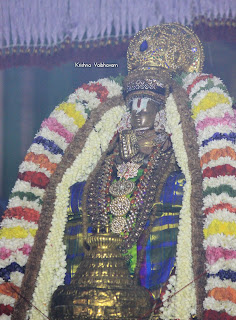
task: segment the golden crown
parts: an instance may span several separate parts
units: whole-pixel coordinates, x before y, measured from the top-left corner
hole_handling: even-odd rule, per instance
[[[171,72],[185,71],[188,72],[201,72],[203,66],[204,58],[203,48],[199,39],[193,31],[189,28],[176,23],[164,24],[147,28],[137,33],[131,41],[127,53],[127,57],[128,73],[136,69],[153,69],[161,67],[162,68],[167,69]]]

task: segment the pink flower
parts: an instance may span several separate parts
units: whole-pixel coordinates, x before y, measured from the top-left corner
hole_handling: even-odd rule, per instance
[[[4,247],[0,248],[0,259],[4,260],[10,256],[11,254],[11,250]]]
[[[31,251],[32,247],[28,244],[24,244],[24,246],[18,250],[23,252],[23,254],[28,255],[29,255],[29,254]]]
[[[201,121],[197,123],[196,129],[198,132],[205,129],[208,126],[216,126],[219,124],[226,126],[233,127],[235,123],[236,112],[234,116],[231,116],[227,111],[224,115],[224,117],[218,117],[212,118],[208,117]]]
[[[57,119],[53,117],[51,117],[49,118],[44,120],[41,126],[44,127],[48,127],[49,130],[57,133],[61,136],[65,138],[66,142],[69,143],[73,140],[74,135],[70,132],[60,123],[59,123]]]
[[[218,259],[223,258],[226,260],[232,259],[236,259],[236,251],[222,248],[214,247],[208,247],[206,251],[206,256],[207,260],[210,265],[214,264]]]

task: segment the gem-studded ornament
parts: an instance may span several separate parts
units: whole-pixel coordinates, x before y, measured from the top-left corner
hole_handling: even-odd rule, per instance
[[[167,125],[166,113],[165,110],[160,110],[156,115],[154,124],[154,128],[156,132],[160,131],[164,131],[168,132],[170,131]]]
[[[130,203],[129,199],[124,196],[121,196],[114,199],[113,200],[110,206],[110,212],[115,216],[122,216],[126,214],[129,211],[130,207]]]
[[[111,231],[114,233],[119,233],[123,231],[125,227],[126,223],[126,222],[125,218],[121,217],[117,217],[113,219],[111,226]]]
[[[144,51],[148,48],[148,44],[146,40],[144,40],[140,46],[140,51]]]
[[[141,164],[139,164],[132,162],[128,162],[124,163],[120,164],[122,165],[117,165],[118,173],[117,171],[117,176],[121,178],[123,178],[124,177],[127,181],[130,178],[136,177],[138,172],[138,170]]]
[[[171,72],[178,72],[179,70],[187,72],[201,72],[203,66],[204,56],[202,44],[196,34],[189,28],[176,23],[172,23],[170,24],[162,24],[157,26],[153,26],[145,29],[136,34],[130,42],[127,53],[127,61],[128,71],[130,72],[136,69],[145,68],[149,69],[153,67],[167,69]]]
[[[135,183],[131,181],[121,180],[119,180],[110,186],[109,191],[113,196],[117,197],[126,195],[130,193],[134,190],[135,186]]]

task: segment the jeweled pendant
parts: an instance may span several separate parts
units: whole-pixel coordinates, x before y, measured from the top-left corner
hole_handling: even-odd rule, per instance
[[[122,217],[118,217],[114,218],[111,224],[111,231],[114,233],[120,234],[124,229],[126,225],[126,219]]]
[[[130,209],[130,200],[124,196],[120,196],[122,197],[118,197],[112,200],[112,202],[110,206],[110,211],[113,215],[118,216],[122,216],[126,214]]]
[[[127,181],[130,178],[136,177],[138,173],[138,170],[141,164],[133,162],[128,162],[124,163],[120,164],[122,165],[117,165],[117,167],[118,171],[117,176],[121,178],[124,177]]]
[[[131,181],[121,180],[118,181],[114,183],[110,186],[109,191],[112,195],[116,197],[121,196],[127,195],[133,191],[135,187],[135,183]]]

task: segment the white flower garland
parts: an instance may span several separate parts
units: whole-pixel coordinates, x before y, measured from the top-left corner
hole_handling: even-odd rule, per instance
[[[207,297],[204,301],[204,303],[203,304],[205,309],[210,310],[214,310],[218,312],[220,312],[224,310],[231,316],[235,316],[236,312],[236,305],[232,302],[227,300],[223,302],[217,300],[212,297]]]
[[[171,319],[172,319],[173,314],[171,309],[169,307],[172,302],[172,300],[171,296],[175,293],[176,281],[176,275],[172,275],[169,279],[168,282],[167,289],[163,297],[163,305],[160,309],[160,318],[164,320]]]
[[[167,123],[171,133],[171,139],[177,160],[185,176],[186,182],[184,188],[184,192],[182,208],[180,212],[179,232],[178,235],[176,261],[176,279],[175,292],[181,289],[193,280],[191,241],[191,210],[190,206],[191,184],[191,178],[188,166],[188,157],[183,142],[183,134],[180,122],[180,116],[172,93],[168,98],[166,104]],[[172,298],[164,307],[162,318],[165,319],[174,319],[189,320],[190,315],[194,313],[196,308],[195,285],[191,284]]]
[[[216,287],[220,287],[224,288],[231,287],[236,290],[236,282],[232,282],[231,280],[227,280],[227,279],[222,281],[221,279],[212,278],[208,278],[207,281],[206,290],[211,290],[215,288]]]
[[[211,235],[204,240],[203,245],[206,250],[208,246],[211,247],[219,248],[221,247],[225,249],[234,250],[236,250],[236,239],[234,235],[214,234],[216,235]]]
[[[218,176],[220,177],[215,177],[205,178],[203,182],[203,190],[204,190],[208,187],[217,187],[221,185],[222,184],[227,184],[231,185],[234,189],[236,189],[236,185],[234,184],[235,180],[235,177],[233,176]],[[211,161],[208,163],[209,165],[210,168],[212,166],[209,164],[213,163]],[[224,164],[228,162],[222,162],[224,163],[220,163],[220,164]],[[231,159],[228,157],[225,157],[228,158],[227,160]],[[225,159],[224,157],[223,159]],[[236,163],[235,164],[236,166]],[[204,169],[204,166],[203,167]]]
[[[31,192],[36,196],[38,196],[42,198],[44,194],[44,190],[36,187],[32,187],[30,183],[31,182],[17,180],[14,187],[13,186],[12,193],[24,190],[26,192]]]
[[[56,193],[55,210],[53,215],[52,226],[49,234],[41,263],[40,271],[37,279],[35,291],[33,297],[33,305],[40,309],[44,314],[48,315],[48,307],[52,294],[59,285],[63,284],[65,273],[65,265],[66,267],[63,239],[64,231],[67,219],[67,209],[69,198],[69,187],[78,181],[84,181],[95,167],[101,155],[101,152],[107,149],[108,145],[114,134],[117,126],[126,107],[116,107],[105,113],[105,114],[88,137],[84,148],[81,154],[78,155],[71,167],[67,169],[63,177],[62,181],[57,187]],[[34,308],[30,311],[30,318],[37,320],[43,320],[43,316]]]
[[[68,147],[77,131],[84,123],[88,116],[87,112],[92,110],[100,105],[101,100],[96,97],[104,93],[103,100],[106,101],[106,93],[108,98],[121,95],[121,86],[109,79],[102,79],[95,82],[89,82],[85,87],[92,88],[91,92],[82,88],[77,89],[75,93],[70,96],[67,102],[64,102],[55,108],[49,117],[43,122],[40,131],[35,135],[36,142],[31,145],[27,153],[28,159],[24,161],[20,166],[19,171],[22,176],[26,174],[29,181],[18,179],[12,191],[12,197],[9,202],[8,207],[12,215],[17,214],[18,220],[14,218],[11,223],[11,216],[5,218],[3,224],[3,228],[7,236],[11,236],[9,239],[3,236],[0,237],[0,250],[2,247],[3,252],[7,252],[8,257],[3,256],[2,267],[7,267],[11,262],[15,262],[22,266],[24,266],[28,258],[28,253],[24,255],[19,251],[25,245],[31,248],[34,242],[34,237],[30,232],[27,236],[27,229],[31,232],[37,230],[37,222],[33,223],[35,228],[26,229],[27,220],[32,218],[36,221],[41,212],[42,204],[41,204],[45,191],[45,186],[37,187],[37,183],[40,183],[41,178],[36,175],[41,174],[45,181],[50,178],[56,167],[60,162],[62,158],[62,154],[56,154],[40,143],[39,139],[44,142],[51,144],[53,148],[57,146],[63,151]],[[12,273],[11,283],[20,286],[22,277],[16,277],[14,270]],[[9,299],[6,295],[6,299],[12,307],[14,304],[14,298]],[[58,284],[64,276],[58,274]],[[1,314],[0,319],[9,318],[5,314]],[[114,113],[115,119],[118,115]],[[35,179],[32,184],[32,179]],[[26,214],[26,219],[23,215]],[[45,163],[45,159],[48,159]]]

